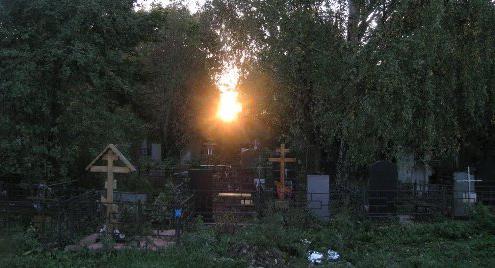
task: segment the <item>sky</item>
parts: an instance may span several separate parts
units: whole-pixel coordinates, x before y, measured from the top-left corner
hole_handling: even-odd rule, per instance
[[[204,4],[205,0],[185,0],[181,1],[165,0],[138,0],[137,3],[141,5],[146,9],[150,9],[149,8],[153,2],[162,4],[164,6],[169,4],[173,2],[181,2],[186,6],[187,6],[192,13],[196,12],[199,8],[200,6]]]

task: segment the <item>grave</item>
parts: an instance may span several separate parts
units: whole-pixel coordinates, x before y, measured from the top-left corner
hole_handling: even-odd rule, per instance
[[[397,161],[398,179],[400,183],[407,184],[412,184],[415,188],[415,192],[422,193],[428,191],[428,185],[430,181],[430,178],[433,174],[433,170],[428,164],[421,161],[416,161],[413,153],[404,153],[399,156]]]
[[[131,164],[117,148],[114,144],[110,144],[86,167],[86,171],[95,172],[107,173],[107,179],[105,182],[106,193],[106,197],[101,196],[101,202],[105,205],[106,209],[106,220],[107,226],[109,231],[113,231],[113,216],[117,209],[116,204],[114,204],[114,191],[117,187],[117,182],[114,178],[114,173],[128,173],[136,171],[135,167]],[[100,160],[105,160],[108,164],[105,166],[98,166],[96,165]],[[114,166],[114,161],[118,161],[122,162],[125,166]]]
[[[218,153],[217,144],[211,140],[204,143],[203,146],[201,154],[201,163],[207,165],[213,165],[218,164]]]
[[[198,168],[196,169],[190,169],[189,171],[191,179],[191,187],[194,192],[195,196],[194,208],[197,213],[207,219],[211,219],[213,210],[213,202],[214,188],[213,177],[217,171],[212,168],[206,168],[202,169]]]
[[[387,216],[396,212],[395,206],[397,194],[398,178],[398,174],[396,165],[388,161],[378,161],[371,165],[369,172],[368,189],[368,196],[369,214],[376,216]]]
[[[481,180],[477,180],[473,174],[472,175],[469,166],[466,172],[456,172],[453,174],[454,182],[454,190],[453,194],[454,202],[454,216],[459,217],[464,217],[469,216],[470,210],[477,201],[477,195],[475,189],[475,182],[479,181]]]
[[[402,183],[412,183],[412,175],[415,162],[416,164],[414,154],[410,153],[401,153],[397,158],[397,160],[398,180]]]
[[[218,165],[216,166],[208,166],[200,168],[189,169],[191,180],[191,187],[194,193],[194,208],[195,212],[202,216],[205,221],[214,221],[215,217],[227,213],[232,213],[240,215],[251,215],[254,208],[253,194],[255,191],[255,186],[249,177],[238,174],[233,174],[233,169],[229,166]]]
[[[413,166],[411,179],[413,184],[426,186],[429,184],[430,178],[433,174],[433,170],[432,169],[428,164],[421,162],[416,162],[414,166]]]
[[[280,157],[276,158],[269,158],[270,163],[271,162],[276,162],[280,163],[280,174],[279,181],[276,182],[277,192],[279,199],[284,200],[285,196],[290,193],[292,189],[286,186],[286,174],[287,172],[286,167],[286,163],[296,162],[296,158],[287,158],[285,154],[290,152],[290,150],[285,148],[285,144],[281,144],[280,148],[276,150],[279,154],[280,152]]]
[[[140,149],[140,156],[145,157],[149,157],[152,161],[157,162],[161,162],[162,160],[162,148],[161,144],[155,143],[149,143],[149,141],[145,139],[141,144]]]
[[[152,143],[151,146],[151,159],[156,162],[161,162],[162,158],[162,153],[161,144]]]
[[[181,150],[180,155],[180,165],[185,167],[190,166],[195,163],[199,163],[201,158],[201,154],[202,144],[200,140],[198,139],[194,139],[187,144],[186,144],[184,148]]]
[[[330,194],[329,175],[307,175],[307,197],[308,209],[310,209],[313,214],[320,218],[328,220],[330,216],[329,207],[330,198]]]
[[[492,193],[495,193],[495,157],[488,157],[481,161],[477,166],[476,177],[482,181],[475,183],[477,191],[479,201],[483,202],[484,205],[495,206],[495,195]]]

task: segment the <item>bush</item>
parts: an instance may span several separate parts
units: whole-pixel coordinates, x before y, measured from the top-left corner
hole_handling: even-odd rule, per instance
[[[472,212],[472,218],[479,228],[484,229],[490,232],[490,233],[494,233],[495,231],[495,216],[491,213],[490,208],[480,203],[478,203]]]
[[[18,228],[14,228],[10,230],[4,230],[1,236],[0,241],[0,255],[10,255],[29,254],[35,252],[42,252],[42,244],[38,241],[36,232],[33,226],[31,226],[26,229]]]

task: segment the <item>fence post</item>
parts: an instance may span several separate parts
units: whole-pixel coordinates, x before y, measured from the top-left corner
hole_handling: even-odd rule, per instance
[[[138,225],[139,232],[142,233],[143,230],[141,229],[143,228],[141,223],[142,213],[142,207],[141,200],[138,200],[137,207],[138,205],[137,210],[137,216],[136,214],[137,218],[136,221]]]

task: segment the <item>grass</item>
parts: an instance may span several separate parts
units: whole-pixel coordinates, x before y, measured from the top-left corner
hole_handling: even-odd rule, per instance
[[[11,233],[0,237],[0,266],[7,267],[245,267],[249,266],[278,267],[308,267],[306,256],[308,250],[317,250],[323,252],[330,248],[339,252],[342,258],[334,266],[378,267],[495,267],[495,219],[484,208],[480,208],[473,219],[468,221],[440,220],[430,223],[419,223],[401,224],[394,222],[373,222],[355,219],[345,215],[336,216],[328,223],[319,222],[302,212],[294,211],[284,214],[276,213],[261,220],[257,224],[239,229],[235,233],[225,232],[228,228],[202,228],[184,234],[181,244],[161,252],[125,251],[67,253],[60,250],[50,251],[32,250],[39,246],[29,233]],[[311,240],[310,244],[303,242]]]

